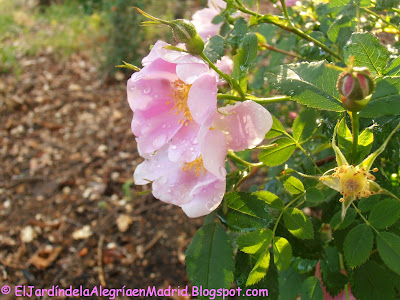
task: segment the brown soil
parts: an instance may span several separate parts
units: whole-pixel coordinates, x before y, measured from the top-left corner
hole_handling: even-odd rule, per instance
[[[177,207],[165,204],[155,199],[149,194],[138,196],[137,192],[149,190],[150,186],[130,188],[131,198],[123,192],[122,185],[131,179],[136,165],[141,162],[130,126],[132,114],[126,100],[125,79],[113,84],[105,83],[91,64],[87,54],[74,55],[63,62],[50,53],[44,53],[38,57],[20,60],[23,71],[19,77],[9,74],[0,75],[0,274],[0,286],[33,285],[37,288],[50,288],[53,284],[63,288],[83,286],[89,288],[105,283],[108,288],[144,288],[152,284],[158,288],[184,286],[188,283],[184,262],[184,251],[195,232],[202,223],[202,219],[190,219]],[[15,299],[10,293],[7,299]]]

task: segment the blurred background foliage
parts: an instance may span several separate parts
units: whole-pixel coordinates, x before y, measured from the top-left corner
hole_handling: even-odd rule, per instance
[[[151,0],[69,0],[65,1],[57,0],[0,0],[0,73],[6,73],[13,72],[18,75],[23,69],[18,63],[19,58],[25,56],[37,56],[44,52],[52,52],[61,59],[65,59],[75,52],[84,51],[92,51],[92,55],[98,63],[99,70],[106,76],[113,75],[118,70],[114,67],[124,61],[139,65],[142,58],[148,51],[150,44],[161,38],[167,41],[173,42],[169,29],[161,27],[156,30],[152,28],[139,26],[144,19],[133,7],[138,7],[144,10],[151,8],[152,13],[162,18],[190,18],[194,11],[206,5],[207,0],[171,0],[167,1]]]

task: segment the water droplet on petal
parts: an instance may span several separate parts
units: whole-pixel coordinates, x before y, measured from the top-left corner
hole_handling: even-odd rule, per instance
[[[144,94],[149,94],[151,91],[151,87],[148,86],[144,88],[143,91]]]
[[[162,124],[162,128],[166,128],[166,124]]]
[[[175,145],[171,145],[170,148],[172,149],[176,149],[178,147]]]
[[[156,148],[158,148],[162,146],[166,142],[167,138],[165,135],[160,135],[155,139],[153,141],[153,146]]]
[[[221,166],[219,169],[219,172],[222,177],[224,177],[226,175],[226,171],[225,167]]]

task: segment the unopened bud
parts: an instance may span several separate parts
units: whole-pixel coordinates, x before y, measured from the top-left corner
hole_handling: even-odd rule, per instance
[[[192,54],[201,54],[204,48],[204,42],[198,34],[196,30],[194,25],[189,21],[184,19],[172,20],[169,25],[172,29],[173,35],[175,39],[178,43],[185,43],[187,47],[188,52]]]
[[[366,106],[369,101],[374,90],[374,82],[368,69],[369,68],[363,68],[355,67],[350,70],[342,72],[339,76],[337,83],[337,90],[341,93],[342,97],[342,101],[343,105],[347,110],[355,112],[362,110]]]

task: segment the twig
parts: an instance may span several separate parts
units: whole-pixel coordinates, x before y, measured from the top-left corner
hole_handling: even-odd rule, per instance
[[[102,251],[104,242],[104,235],[100,235],[100,236],[97,248],[97,257],[98,271],[98,275],[100,282],[103,287],[106,287],[106,283],[104,274],[103,261],[103,255]]]

